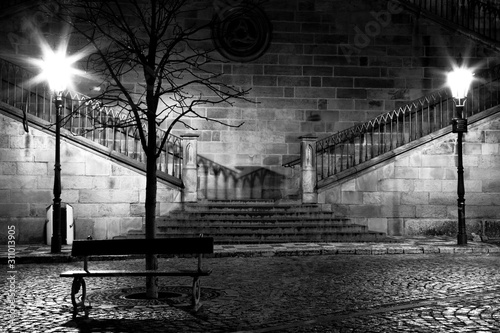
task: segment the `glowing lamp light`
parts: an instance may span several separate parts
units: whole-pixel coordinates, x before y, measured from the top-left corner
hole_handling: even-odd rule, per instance
[[[464,67],[459,67],[461,68],[456,68],[452,71],[448,73],[447,78],[447,84],[449,87],[457,105],[458,106],[463,106],[465,103],[469,88],[473,80],[473,75],[472,71]]]
[[[49,84],[51,90],[57,93],[58,92],[64,91],[71,81],[70,79],[73,72],[72,66],[73,62],[68,58],[66,56],[64,52],[58,51],[55,52],[50,50],[45,53],[43,61],[41,65],[42,70],[42,74],[45,78]]]

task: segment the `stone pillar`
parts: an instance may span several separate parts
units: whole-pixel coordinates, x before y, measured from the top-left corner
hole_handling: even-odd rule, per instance
[[[301,180],[301,187],[302,203],[317,203],[317,194],[316,185],[317,181],[316,170],[316,148],[315,142],[318,138],[314,136],[311,135],[307,136],[302,136],[298,138],[301,140],[301,167],[302,171]]]
[[[187,134],[181,136],[182,140],[183,150],[183,157],[182,180],[184,185],[183,192],[183,202],[197,202],[198,180],[197,153],[197,138],[200,136],[197,134]]]

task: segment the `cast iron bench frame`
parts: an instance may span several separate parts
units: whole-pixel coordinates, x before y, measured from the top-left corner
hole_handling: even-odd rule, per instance
[[[85,306],[86,288],[85,277],[109,277],[132,276],[188,276],[193,277],[192,294],[192,307],[196,312],[201,305],[200,300],[201,291],[200,282],[200,276],[209,276],[213,270],[202,270],[202,258],[203,254],[209,254],[213,253],[213,237],[192,237],[187,238],[137,239],[101,240],[75,240],[72,245],[71,257],[84,257],[83,270],[73,270],[60,273],[60,277],[73,277],[73,282],[71,288],[71,299],[73,307],[73,318],[75,318],[80,310],[84,311],[86,319],[92,306]],[[89,256],[120,255],[147,255],[145,254],[168,255],[196,255],[198,259],[198,265],[197,269],[189,270],[170,270],[166,271],[154,270],[90,270],[88,267]],[[77,294],[81,291],[81,296],[79,301]]]

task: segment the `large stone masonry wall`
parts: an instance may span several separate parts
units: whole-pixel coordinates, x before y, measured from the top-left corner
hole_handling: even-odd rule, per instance
[[[454,32],[443,29],[398,7],[394,2],[385,0],[269,0],[261,4],[273,25],[271,46],[263,56],[251,62],[239,62],[223,61],[209,64],[211,70],[222,74],[225,82],[250,91],[249,98],[256,103],[237,103],[231,107],[206,107],[199,110],[201,114],[232,124],[244,123],[240,128],[231,128],[200,119],[185,119],[200,135],[198,153],[208,160],[247,176],[237,184],[246,188],[231,189],[233,181],[217,175],[217,171],[209,170],[202,182],[212,187],[203,190],[205,197],[228,199],[238,192],[247,197],[254,195],[271,198],[280,198],[295,194],[297,190],[294,171],[280,166],[299,157],[300,145],[298,137],[311,134],[320,138],[372,118],[443,86],[445,72],[450,69],[451,61],[461,53],[470,63],[488,67],[497,56],[478,44]],[[62,30],[52,15],[59,10],[55,4],[51,13],[41,13],[34,1],[34,6],[4,17],[0,25],[0,42],[3,54],[11,59],[18,59],[25,55],[38,57],[39,48],[30,27],[34,27],[55,44]],[[140,92],[140,77],[129,75],[126,84]],[[208,12],[200,12],[196,19],[205,20],[212,15],[213,7],[209,6]],[[71,47],[75,51],[82,40],[73,35]],[[235,5],[238,1],[216,1],[220,5]],[[80,92],[89,94],[89,88],[80,84]],[[184,134],[189,131],[181,125],[176,134]]]
[[[448,235],[455,236],[457,232],[458,211],[457,204],[457,158],[456,151],[457,134],[450,134],[398,157],[393,161],[328,188],[322,189],[319,198],[320,202],[331,205],[333,211],[344,216],[348,216],[352,221],[366,225],[372,230],[386,232],[390,235]],[[469,127],[469,131],[464,137],[464,168],[467,232],[481,234],[483,226],[487,235],[500,237],[500,114],[495,115]]]
[[[129,230],[142,228],[144,213],[145,191],[145,176],[139,173],[63,140],[61,144],[62,194],[62,202],[70,204],[74,210],[76,238],[86,238],[89,234],[95,239],[107,239],[126,234]],[[0,226],[15,225],[19,243],[43,243],[45,239],[44,232],[47,207],[52,204],[53,194],[55,141],[54,137],[31,127],[29,133],[25,132],[21,123],[0,114],[0,127],[3,131],[0,135]],[[165,214],[180,202],[180,192],[159,182],[158,187],[158,214]],[[0,237],[6,237],[6,232],[2,232]]]

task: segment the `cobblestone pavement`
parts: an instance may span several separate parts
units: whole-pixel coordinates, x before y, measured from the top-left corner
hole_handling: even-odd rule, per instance
[[[192,282],[187,278],[160,278],[161,290],[171,297],[155,301],[127,299],[129,295],[139,292],[144,284],[144,278],[86,278],[88,295],[93,307],[89,319],[79,318],[72,320],[70,293],[71,279],[58,277],[62,270],[81,268],[81,262],[49,264],[19,264],[16,273],[9,272],[6,264],[0,267],[0,332],[255,332],[490,332],[500,332],[500,253],[486,254],[452,254],[338,255],[266,257],[230,257],[205,259],[205,266],[213,269],[212,276],[202,278],[202,308],[195,314],[183,306]],[[90,268],[143,269],[143,260],[89,262]],[[196,265],[193,259],[160,259],[160,266],[173,265],[186,268]],[[13,286],[15,286],[14,298],[8,298]]]

